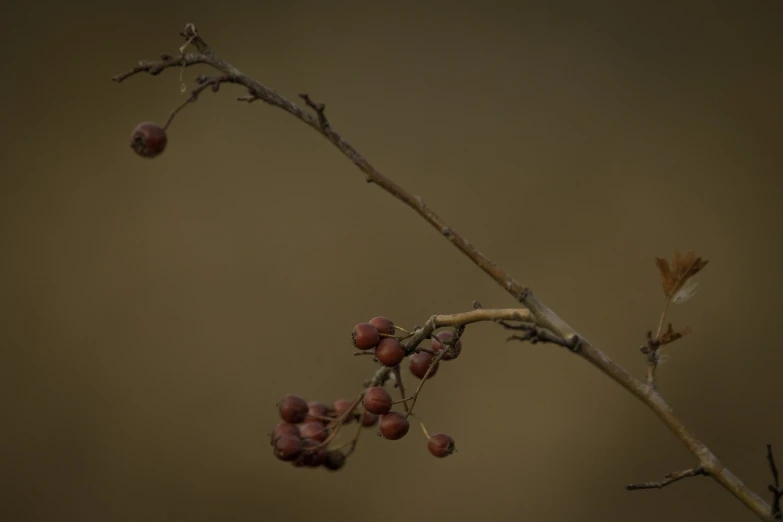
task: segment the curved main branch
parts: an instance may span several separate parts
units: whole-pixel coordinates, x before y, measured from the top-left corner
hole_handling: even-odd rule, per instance
[[[424,203],[421,197],[411,194],[375,169],[361,154],[330,126],[324,114],[324,106],[315,104],[305,95],[301,96],[314,113],[292,102],[266,86],[244,74],[230,63],[219,57],[197,32],[195,26],[188,24],[181,35],[199,52],[183,54],[177,57],[165,55],[159,61],[141,62],[130,71],[114,77],[115,81],[120,82],[139,72],[157,74],[169,68],[206,64],[224,73],[216,82],[234,83],[246,87],[250,95],[239,99],[246,101],[262,100],[291,114],[324,136],[366,175],[366,180],[375,184],[410,207],[435,228],[451,243],[519,302],[527,308],[538,326],[549,330],[569,343],[572,351],[583,358],[635,396],[652,410],[697,459],[704,471],[763,520],[773,520],[770,506],[725,467],[706,445],[684,426],[657,390],[634,377],[585,339],[537,298],[529,288],[525,287],[475,247],[463,236],[454,230]],[[436,326],[435,315],[421,331],[422,335]]]

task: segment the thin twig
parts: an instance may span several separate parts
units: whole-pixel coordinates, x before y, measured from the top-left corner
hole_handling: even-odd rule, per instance
[[[205,64],[209,63],[208,58],[202,54],[198,53],[186,53],[181,56],[175,57],[166,54],[162,55],[160,60],[152,61],[143,60],[139,61],[135,67],[125,72],[112,77],[112,81],[119,83],[136,74],[144,72],[154,76],[159,74],[165,70],[174,67],[188,67],[199,64]]]
[[[768,486],[768,491],[774,495],[771,504],[771,514],[774,519],[783,519],[783,512],[781,509],[781,498],[783,498],[783,489],[780,485],[780,480],[778,471],[774,457],[771,444],[767,444],[767,458],[773,478],[773,483]]]
[[[657,488],[659,489],[667,486],[684,478],[702,475],[707,477],[708,473],[700,466],[698,466],[693,468],[681,471],[674,472],[667,474],[663,480],[655,482],[650,482],[635,484],[630,484],[625,487],[628,491]]]
[[[178,106],[172,110],[169,117],[163,127],[164,130],[168,130],[172,122],[177,114],[188,105],[196,102],[201,92],[208,88],[211,88],[213,92],[218,93],[220,84],[226,82],[230,82],[231,80],[230,76],[213,77],[201,76],[197,77],[198,86],[192,90],[189,97]]]
[[[396,381],[397,386],[400,392],[402,399],[403,408],[406,413],[409,411],[407,400],[405,399],[406,395],[401,372],[399,364],[393,369]]]
[[[657,389],[656,373],[661,359],[660,350],[663,346],[670,344],[690,333],[691,329],[687,327],[679,331],[674,331],[672,324],[670,322],[666,330],[662,335],[660,331],[661,325],[659,325],[659,331],[654,337],[651,330],[646,333],[646,344],[640,348],[641,352],[646,355],[647,361],[647,385],[654,389]],[[665,318],[666,309],[660,318]]]
[[[507,342],[514,340],[531,342],[531,344],[542,343],[552,343],[573,350],[578,350],[578,338],[570,341],[563,338],[544,328],[540,328],[533,323],[525,322],[518,324],[514,324],[504,321],[498,321],[504,328],[514,330],[526,332],[520,335],[515,334],[507,338]]]
[[[672,297],[667,297],[665,305],[660,317],[658,325],[656,330],[656,334],[654,338],[656,341],[660,341],[660,337],[664,322],[672,301]]]
[[[329,128],[329,122],[325,115],[325,104],[321,103],[315,103],[311,98],[307,93],[298,95],[305,101],[306,105],[315,111],[319,122],[320,127],[325,130]]]

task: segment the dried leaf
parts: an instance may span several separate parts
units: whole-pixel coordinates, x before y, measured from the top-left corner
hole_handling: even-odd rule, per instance
[[[661,346],[671,343],[690,333],[691,329],[687,327],[682,330],[677,332],[673,330],[672,324],[670,322],[667,329],[660,337],[658,344]]]
[[[694,279],[690,279],[672,296],[672,302],[675,304],[683,304],[693,298],[697,292],[698,283]]]
[[[662,258],[656,258],[655,262],[659,270],[660,275],[664,292],[667,297],[673,299],[678,299],[683,302],[692,297],[695,290],[695,286],[684,291],[683,295],[679,293],[691,279],[707,265],[708,261],[696,256],[694,251],[687,252],[684,256],[675,250],[671,266],[667,260]]]

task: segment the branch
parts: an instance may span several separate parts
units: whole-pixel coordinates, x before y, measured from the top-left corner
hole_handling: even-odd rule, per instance
[[[783,488],[781,488],[778,470],[775,461],[771,444],[767,444],[767,457],[773,478],[773,484],[768,485],[768,489],[773,495],[770,513],[774,519],[783,519],[783,512],[781,509],[781,498],[783,498]]]
[[[686,470],[670,473],[665,476],[664,480],[656,482],[649,482],[637,484],[630,484],[626,486],[626,489],[630,491],[634,490],[649,489],[655,488],[660,489],[684,478],[702,475],[707,477],[708,473],[700,466]]]
[[[193,24],[187,24],[182,35],[187,41],[181,50],[182,56],[175,58],[166,55],[159,62],[141,62],[131,70],[114,78],[118,83],[140,72],[157,74],[166,69],[179,66],[186,67],[199,63],[207,64],[224,74],[228,81],[244,86],[250,95],[238,98],[244,101],[262,100],[289,113],[322,135],[363,172],[367,182],[373,183],[415,211],[444,237],[528,310],[530,321],[572,346],[577,354],[647,405],[698,460],[700,468],[763,520],[771,520],[770,506],[725,467],[706,445],[685,427],[655,388],[635,378],[586,339],[578,335],[574,329],[541,302],[533,292],[488,258],[426,205],[421,197],[410,193],[382,174],[374,167],[326,121],[322,104],[315,106],[316,115],[294,103],[263,84],[245,75],[233,65],[219,57],[198,33]],[[409,353],[423,340],[429,337],[443,316],[434,316],[411,336],[405,350]],[[382,368],[372,381],[383,384],[389,377],[390,369]],[[189,44],[195,47],[199,54],[184,54],[184,48]]]

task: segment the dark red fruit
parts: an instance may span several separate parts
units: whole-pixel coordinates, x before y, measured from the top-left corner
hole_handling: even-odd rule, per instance
[[[277,458],[283,461],[293,461],[300,457],[303,446],[303,441],[299,436],[287,435],[282,435],[274,441],[274,453]]]
[[[452,454],[455,450],[455,446],[453,438],[443,433],[436,433],[429,438],[428,445],[428,449],[432,455],[439,458],[443,458]]]
[[[432,339],[432,350],[437,353],[444,349],[446,343],[450,342],[453,338],[453,333],[450,331],[442,331],[435,334],[435,338]],[[443,355],[442,360],[447,360],[445,361],[456,359],[460,354],[462,347],[462,341],[458,340],[455,346],[449,348],[447,352]]]
[[[279,412],[282,419],[288,423],[297,424],[303,422],[307,416],[309,409],[308,404],[299,396],[287,394],[279,404]]]
[[[371,319],[369,323],[377,328],[380,333],[392,335],[395,333],[394,323],[386,317],[382,316],[378,316]]]
[[[327,452],[326,457],[322,465],[327,469],[331,471],[336,471],[340,469],[345,465],[346,457],[344,453],[338,450],[335,450]]]
[[[390,412],[381,416],[379,422],[379,429],[384,438],[391,440],[398,440],[405,436],[409,430],[409,423],[400,412]]]
[[[375,357],[385,366],[390,367],[395,367],[401,363],[405,356],[405,351],[400,341],[393,337],[383,337],[375,350]]]
[[[364,411],[361,419],[361,423],[363,427],[370,427],[375,425],[378,421],[379,416],[375,414]]]
[[[271,442],[274,446],[274,441],[284,435],[290,435],[299,437],[300,435],[298,427],[294,424],[286,423],[279,423],[275,428],[271,436]]]
[[[369,412],[373,414],[382,415],[387,413],[391,410],[392,402],[391,396],[384,388],[378,387],[371,387],[367,389],[364,398],[364,408]]]
[[[301,437],[307,439],[311,439],[323,442],[328,437],[329,433],[324,424],[318,421],[309,421],[299,425],[298,429]]]
[[[414,354],[410,357],[409,368],[412,374],[419,379],[423,379],[433,362],[433,356],[425,352],[419,352]],[[438,368],[438,364],[436,364],[427,376],[427,380],[431,378],[437,373]]]
[[[308,403],[308,414],[305,420],[305,422],[315,421],[324,422],[328,420],[327,418],[331,412],[329,407],[325,404],[321,402],[313,401]]]
[[[320,442],[313,439],[304,439],[302,442],[303,448],[300,456],[297,460],[298,464],[310,467],[316,467],[320,466],[325,462],[327,455],[327,451],[323,448],[319,448]]]
[[[357,349],[364,350],[368,350],[377,346],[380,340],[379,330],[373,325],[369,323],[360,323],[355,326],[352,332],[352,340],[353,344]]]
[[[339,399],[334,402],[334,416],[339,417],[341,416],[350,409],[354,401],[349,400],[345,399]],[[343,422],[346,423],[350,422],[353,418],[353,415],[349,415]]]
[[[150,122],[142,122],[134,130],[131,138],[130,147],[139,155],[146,158],[153,158],[159,155],[164,151],[167,144],[167,138],[166,131],[156,123]]]

